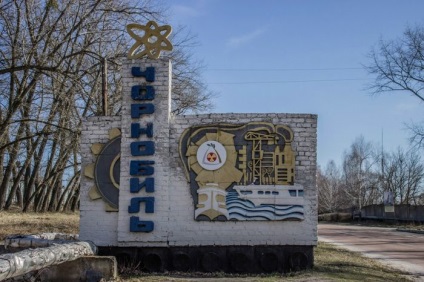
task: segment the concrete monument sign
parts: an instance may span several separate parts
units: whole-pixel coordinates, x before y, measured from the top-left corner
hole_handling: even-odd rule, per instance
[[[161,50],[170,50],[165,36],[169,35],[168,29],[149,22],[146,26],[130,25],[129,30],[140,27],[158,31],[155,40],[163,43],[150,46],[149,39],[137,37],[128,59],[123,61],[122,72],[123,81],[121,117],[95,117],[87,119],[82,129],[82,166],[80,239],[94,241],[102,253],[138,259],[145,270],[180,270],[246,272],[259,272],[286,271],[309,267],[313,265],[313,247],[317,244],[316,149],[316,134],[317,116],[309,114],[211,114],[176,116],[171,114],[171,96],[172,66],[168,59],[158,58]]]

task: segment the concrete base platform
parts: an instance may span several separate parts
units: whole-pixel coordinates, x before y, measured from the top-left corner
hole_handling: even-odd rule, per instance
[[[127,264],[137,266],[138,270],[149,272],[180,271],[183,272],[212,272],[241,273],[270,273],[274,272],[287,273],[312,268],[314,259],[313,254],[313,246],[275,245],[261,245],[257,246],[180,246],[158,247],[99,247],[99,255],[115,256],[120,264],[125,265]]]

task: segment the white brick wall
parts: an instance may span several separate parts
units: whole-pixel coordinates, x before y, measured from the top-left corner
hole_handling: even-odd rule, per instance
[[[95,185],[93,179],[84,176],[84,171],[87,165],[95,162],[96,158],[91,151],[91,145],[95,143],[101,143],[106,144],[109,140],[109,130],[113,128],[121,128],[121,117],[90,117],[83,124],[81,142],[82,168],[80,199],[80,238],[83,240],[90,240],[94,242],[98,245],[104,246],[116,244],[117,240],[118,214],[114,213],[105,212],[105,204],[101,199],[92,201],[88,195],[90,188]]]
[[[121,165],[119,212],[118,235],[118,241],[127,244],[133,242],[138,245],[142,242],[143,244],[158,245],[162,245],[166,244],[167,240],[169,205],[168,186],[169,188],[168,178],[169,134],[169,115],[170,111],[169,107],[170,87],[170,62],[167,60],[159,60],[155,61],[149,60],[138,61],[132,60],[126,60],[123,67],[124,72],[123,77],[124,84],[123,91],[122,126]],[[154,165],[155,193],[146,193],[144,189],[137,193],[130,193],[129,188],[129,182],[130,176],[129,172],[130,164],[130,160],[152,160],[156,163]],[[155,110],[154,114],[143,116],[138,119],[132,119],[130,113],[130,105],[140,103],[131,99],[131,87],[140,84],[144,84],[153,86],[155,90],[155,98],[151,103],[155,105]],[[128,214],[128,207],[132,197],[155,197],[155,202],[154,207],[155,211],[152,215],[144,213],[144,204],[142,204],[139,214]],[[131,156],[129,143],[141,140],[150,140],[155,142],[155,156],[149,156],[135,157]],[[129,222],[131,216],[137,216],[142,220],[149,220],[154,222],[154,231],[149,233],[135,232],[130,232]],[[153,137],[149,138],[144,135],[137,139],[130,138],[130,127],[132,122],[139,122],[141,127],[145,127],[148,121],[153,123]],[[140,67],[142,71],[147,67],[155,67],[155,82],[146,82],[144,78],[134,77],[131,73],[131,67]],[[145,177],[139,177],[140,181]]]
[[[179,116],[170,117],[169,112],[170,65],[167,60],[150,61],[152,60],[134,61],[124,61],[124,75],[122,126],[121,168],[119,214],[103,212],[101,204],[89,201],[86,195],[89,184],[83,183],[81,198],[81,238],[94,241],[97,245],[131,246],[160,246],[215,245],[315,245],[317,241],[317,203],[315,178],[316,168],[316,137],[317,116],[308,114],[214,114]],[[229,123],[242,124],[254,121],[261,121],[289,126],[295,135],[292,145],[296,155],[295,182],[304,186],[304,204],[305,219],[301,221],[264,221],[222,222],[195,221],[193,201],[178,151],[178,142],[183,131],[190,126],[221,123]],[[138,159],[130,156],[129,143],[135,141],[130,136],[130,123],[138,121],[130,118],[131,88],[135,84],[145,83],[144,78],[134,78],[131,74],[131,66],[145,67],[153,65],[156,69],[156,81],[148,84],[155,86],[156,96],[153,102],[156,108],[155,115],[143,117],[139,121],[143,127],[147,121],[153,122],[153,140],[157,146],[154,158],[138,157],[155,161],[155,192],[151,194],[141,191],[135,194],[129,192],[129,159]],[[144,204],[139,214],[129,214],[128,209],[131,197],[155,196],[155,214],[144,214]],[[129,219],[131,215],[139,216],[141,220],[154,220],[155,227],[152,233],[129,232]],[[83,136],[83,163],[93,162],[88,153],[89,145],[97,138]],[[95,126],[101,127],[101,118],[97,118],[95,125],[85,124],[97,133]],[[137,140],[150,140],[145,137],[141,137]]]
[[[172,231],[168,238],[169,245],[255,245],[259,244],[280,245],[315,245],[317,241],[317,208],[316,185],[315,181],[316,165],[316,134],[317,116],[306,114],[207,114],[205,115],[198,115],[178,116],[174,117],[171,123],[170,148],[171,154],[171,177],[173,185],[169,192],[170,198],[176,199],[171,207],[169,227]],[[178,154],[178,141],[183,131],[190,126],[223,123],[229,122],[236,124],[244,124],[255,121],[271,122],[276,125],[280,124],[289,126],[294,132],[293,148],[296,156],[295,182],[304,186],[305,211],[305,221],[260,221],[216,222],[194,221],[194,207],[189,185],[182,169],[183,165]]]

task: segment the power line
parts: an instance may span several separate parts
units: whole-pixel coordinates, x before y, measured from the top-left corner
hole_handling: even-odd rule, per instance
[[[357,79],[331,79],[311,80],[298,80],[278,81],[258,81],[238,82],[209,82],[208,84],[230,85],[245,84],[275,84],[294,83],[298,83],[319,82],[329,82],[350,81],[359,81],[370,80],[366,78],[359,78]]]
[[[262,71],[266,72],[277,71],[323,71],[344,70],[363,70],[363,68],[357,67],[345,67],[341,68],[206,68],[205,71],[237,71],[241,72],[248,71]]]

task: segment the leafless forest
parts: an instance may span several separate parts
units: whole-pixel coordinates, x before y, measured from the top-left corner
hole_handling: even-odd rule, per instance
[[[351,145],[342,158],[342,166],[337,166],[335,162],[331,161],[323,168],[319,168],[317,174],[317,179],[319,203],[319,213],[334,212],[343,210],[347,211],[351,209],[359,210],[364,206],[376,204],[383,204],[384,191],[390,191],[394,199],[394,204],[403,204],[420,205],[424,204],[424,164],[417,149],[404,150],[400,147],[394,152],[383,152],[382,148],[365,140],[364,136],[359,136]]]
[[[399,148],[393,152],[385,152],[382,147],[367,141],[363,136],[358,137],[346,151],[342,159],[342,166],[337,166],[335,162],[329,162],[325,167],[318,170],[319,212],[323,213],[349,209],[360,209],[364,206],[375,204],[382,204],[384,192],[391,192],[394,199],[394,204],[409,205],[424,205],[424,163],[421,157],[424,146],[424,121],[417,120],[410,122],[407,126],[410,144],[410,148]],[[391,91],[395,95],[409,95],[415,98],[417,102],[423,104],[424,97],[424,26],[420,25],[408,26],[400,37],[392,40],[380,40],[376,46],[372,48],[368,57],[369,61],[365,68],[374,80],[368,87],[371,92],[376,95],[385,95]]]
[[[104,115],[120,115],[121,78],[120,74],[121,62],[132,43],[125,30],[127,23],[145,23],[150,19],[164,25],[170,15],[165,2],[145,0],[141,1],[94,0],[65,1],[49,0],[0,0],[0,210],[19,209],[23,211],[62,211],[78,209],[80,168],[79,143],[81,124],[86,117]],[[324,212],[381,203],[384,191],[392,191],[397,204],[423,204],[423,190],[424,164],[417,151],[399,149],[395,152],[383,152],[360,136],[347,150],[339,167],[333,162],[318,170],[319,211]],[[416,96],[421,102],[423,95],[423,64],[424,28],[407,28],[402,40],[382,42],[370,54],[369,74],[376,78],[371,88],[375,93],[397,91]],[[171,40],[175,49],[168,55],[173,61],[173,114],[203,111],[210,108],[213,95],[202,82],[201,75],[202,65],[191,57],[197,39],[182,27],[175,27]],[[411,141],[420,147],[424,138],[422,123],[410,124]],[[102,100],[103,92],[108,99],[104,110]]]
[[[157,1],[139,1],[91,0],[69,1],[43,0],[0,0],[0,210],[15,208],[25,211],[62,211],[78,209],[80,168],[79,143],[81,124],[86,117],[100,115],[119,115],[120,109],[121,79],[120,75],[121,59],[125,57],[132,43],[125,30],[127,24],[133,22],[142,24],[152,19],[163,25],[167,17],[167,7]],[[174,68],[173,87],[173,110],[176,115],[191,111],[200,111],[210,106],[212,94],[207,90],[200,77],[201,65],[192,59],[190,51],[195,44],[195,38],[182,28],[177,27],[173,33],[174,52],[167,54],[172,60]],[[102,91],[106,91],[107,101],[106,111],[102,106]],[[102,73],[107,85],[102,87]]]

